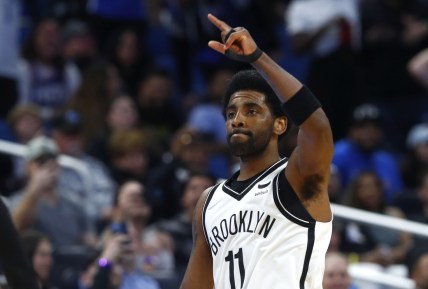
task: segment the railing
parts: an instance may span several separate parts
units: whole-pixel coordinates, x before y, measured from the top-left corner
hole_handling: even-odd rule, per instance
[[[372,213],[357,209],[347,207],[342,205],[332,204],[333,213],[336,217],[379,226],[423,236],[428,237],[428,225],[378,214]],[[411,279],[369,269],[350,266],[350,274],[353,279],[371,282],[382,285],[394,288],[410,289],[414,288],[414,283]],[[80,161],[72,157],[61,155],[59,158],[59,165],[74,169],[79,173],[86,184],[88,184],[90,175],[85,165]],[[0,152],[23,157],[25,154],[26,147],[22,145],[0,140]]]

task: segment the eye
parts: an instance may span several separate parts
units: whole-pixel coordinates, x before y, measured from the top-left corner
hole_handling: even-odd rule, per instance
[[[257,112],[257,110],[255,109],[249,109],[248,112],[249,115],[255,115]]]
[[[234,111],[230,111],[228,112],[227,113],[227,119],[231,119],[235,117],[236,113]]]

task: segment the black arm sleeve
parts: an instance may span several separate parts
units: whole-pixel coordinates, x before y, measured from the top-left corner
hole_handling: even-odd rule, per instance
[[[9,285],[13,289],[39,289],[34,272],[23,250],[19,236],[11,220],[8,210],[0,199],[0,259],[2,262],[4,268],[4,272]]]

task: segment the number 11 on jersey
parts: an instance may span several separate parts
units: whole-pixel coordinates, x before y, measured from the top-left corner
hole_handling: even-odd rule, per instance
[[[236,289],[235,282],[235,270],[234,272],[235,267],[235,263],[234,259],[237,259],[241,283],[240,289],[244,288],[243,287],[245,275],[245,269],[244,265],[242,248],[239,248],[238,252],[234,254],[232,250],[228,251],[228,255],[225,257],[225,261],[230,263],[229,264],[229,269],[230,281],[231,289]]]

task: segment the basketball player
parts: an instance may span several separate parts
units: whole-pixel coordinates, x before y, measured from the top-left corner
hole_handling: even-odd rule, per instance
[[[197,205],[193,223],[194,229],[194,245],[185,276],[180,289],[298,289],[321,289],[325,256],[332,230],[332,217],[327,191],[333,148],[332,136],[329,122],[318,101],[306,87],[276,64],[271,58],[260,50],[247,30],[241,27],[233,28],[209,13],[208,18],[221,32],[223,42],[211,41],[207,44],[213,49],[233,59],[250,63],[255,70],[238,72],[232,79],[225,93],[224,110],[227,132],[227,140],[233,154],[240,158],[240,170],[229,179],[205,191]],[[297,145],[289,159],[281,159],[278,150],[278,139],[287,129],[287,120],[281,108],[300,129],[297,138]]]

